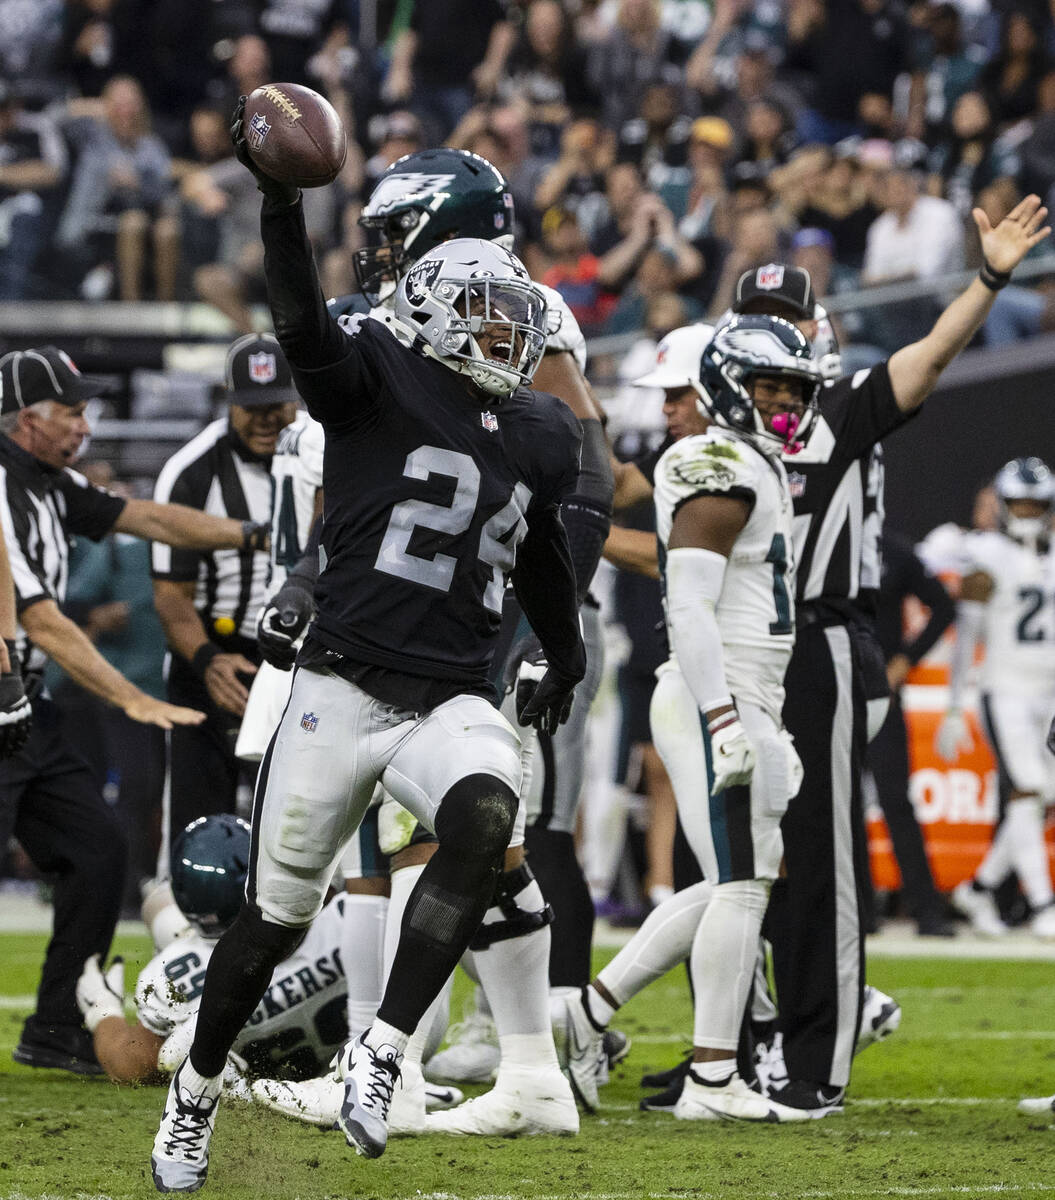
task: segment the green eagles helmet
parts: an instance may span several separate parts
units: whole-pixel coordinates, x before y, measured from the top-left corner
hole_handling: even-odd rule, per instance
[[[503,175],[483,157],[466,151],[441,148],[415,152],[398,160],[382,174],[362,211],[359,222],[366,230],[369,244],[354,254],[355,273],[359,287],[373,305],[394,289],[397,280],[423,255],[448,239],[473,237],[497,242],[512,250],[514,213],[512,196]]]
[[[250,827],[246,821],[229,814],[218,814],[197,819],[186,826],[173,845],[171,856],[171,887],[177,904],[184,915],[206,938],[217,938],[230,926],[242,906],[250,854]]]

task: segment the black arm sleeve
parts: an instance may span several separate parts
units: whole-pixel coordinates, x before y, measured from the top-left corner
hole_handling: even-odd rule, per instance
[[[320,284],[311,245],[305,229],[302,198],[292,205],[280,204],[265,196],[261,214],[261,234],[265,250],[264,267],[270,305],[277,338],[288,360],[293,366],[306,370],[313,370],[335,364],[348,354],[346,337],[327,308]]]
[[[557,507],[549,507],[532,513],[528,531],[518,550],[512,581],[517,598],[538,638],[550,667],[572,682],[578,682],[585,675],[586,655],[579,623],[574,570],[566,534]]]
[[[611,524],[614,483],[607,442],[600,420],[589,419],[581,421],[583,432],[580,467],[574,493],[563,501],[561,512],[575,572],[578,603],[584,599],[598,564]]]
[[[287,575],[287,580],[312,591],[320,573],[320,548],[323,520],[320,515],[312,524],[303,554]]]
[[[936,643],[955,618],[955,604],[940,580],[929,572],[914,553],[907,569],[907,587],[930,611],[930,617],[926,625],[915,639],[902,646],[902,651],[913,664],[918,663]]]

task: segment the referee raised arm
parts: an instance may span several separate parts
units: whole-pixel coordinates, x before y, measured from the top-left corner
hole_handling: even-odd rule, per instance
[[[868,867],[860,788],[872,678],[882,669],[873,632],[860,610],[867,513],[876,506],[875,444],[908,420],[934,388],[942,372],[982,326],[996,296],[1026,253],[1050,233],[1038,196],[1025,198],[994,230],[981,209],[974,209],[985,261],[979,276],[949,305],[926,336],[896,352],[888,361],[822,389],[819,420],[803,453],[786,459],[795,512],[794,528],[797,571],[797,642],[787,673],[784,718],[805,768],[804,783],[782,822],[787,876],[774,885],[768,918],[789,1082],[774,1098],[818,1115],[840,1110],[858,1030],[864,977],[863,896],[861,885]]]
[[[266,540],[266,531],[178,506],[123,499],[94,486],[70,469],[90,429],[84,415],[88,400],[106,390],[105,381],[81,375],[67,355],[52,347],[13,352],[0,359],[0,523],[10,562],[17,616],[15,655],[33,706],[33,727],[26,745],[0,763],[0,846],[14,834],[38,869],[55,875],[53,937],[48,947],[37,995],[36,1010],[26,1021],[13,1058],[26,1065],[93,1074],[101,1072],[75,1000],[75,985],[87,956],[108,953],[121,902],[125,865],[125,842],[86,765],[63,744],[56,707],[42,688],[42,671],[49,655],[78,684],[136,720],[166,728],[200,722],[203,714],[159,701],[137,688],[101,656],[80,628],[60,612],[67,585],[69,536],[82,535],[97,541],[112,530],[191,547],[258,545]]]

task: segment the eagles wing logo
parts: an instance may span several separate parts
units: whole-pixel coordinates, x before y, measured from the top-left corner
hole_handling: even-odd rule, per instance
[[[265,352],[249,355],[248,362],[249,376],[251,381],[258,384],[265,385],[273,381],[277,375],[277,364],[275,355]]]
[[[385,214],[397,204],[413,202],[417,200],[430,203],[456,178],[453,174],[431,174],[419,172],[411,172],[391,176],[379,182],[363,212],[364,216],[370,217]]]
[[[727,491],[735,484],[736,472],[724,462],[710,458],[703,460],[696,458],[671,465],[671,473],[678,482],[694,488],[716,491]]]

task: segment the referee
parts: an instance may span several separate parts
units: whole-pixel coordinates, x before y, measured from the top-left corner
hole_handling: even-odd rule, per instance
[[[797,638],[786,678],[785,720],[805,769],[804,783],[783,821],[786,876],[774,885],[767,919],[789,1081],[773,1098],[818,1116],[841,1110],[859,1024],[864,975],[865,874],[868,868],[861,797],[861,773],[867,739],[868,701],[875,696],[882,665],[869,619],[861,615],[860,596],[879,566],[864,552],[881,519],[880,465],[873,451],[877,442],[907,421],[932,391],[944,369],[969,342],[989,314],[996,292],[1008,283],[1014,266],[1049,233],[1038,196],[1026,197],[994,230],[982,210],[974,209],[985,261],[978,277],[947,307],[926,337],[897,351],[888,361],[822,389],[819,418],[803,453],[785,460],[794,503],[797,583]],[[755,282],[778,292],[780,282],[763,267]]]
[[[208,719],[200,726],[174,729],[169,739],[168,796],[164,848],[192,819],[217,812],[235,812],[238,785],[244,768],[233,752],[251,681],[261,660],[256,641],[256,616],[268,597],[269,555],[260,552],[175,550],[156,543],[152,557],[155,603],[171,653],[167,681],[169,701],[204,711]],[[287,361],[273,336],[250,334],[230,345],[226,362],[227,415],[213,422],[169,459],[159,475],[154,494],[157,501],[175,501],[216,515],[271,524],[274,490],[271,463],[280,431],[296,416],[296,398]]]
[[[89,399],[106,391],[104,381],[81,375],[67,355],[50,346],[9,353],[0,360],[0,520],[10,563],[17,615],[15,654],[33,709],[33,728],[26,745],[0,763],[0,846],[14,834],[38,869],[55,877],[53,931],[41,975],[35,1012],[26,1020],[13,1058],[24,1065],[97,1075],[101,1071],[75,1000],[75,986],[87,956],[107,954],[119,912],[125,871],[125,841],[88,768],[63,742],[57,708],[42,687],[42,673],[49,655],[82,688],[123,710],[131,719],[167,729],[200,721],[203,714],[157,700],[138,689],[105,660],[80,628],[60,612],[66,590],[70,536],[79,535],[97,540],[114,531],[185,546],[249,546],[266,539],[266,531],[177,506],[121,498],[92,485],[70,469],[90,431],[84,414]]]

